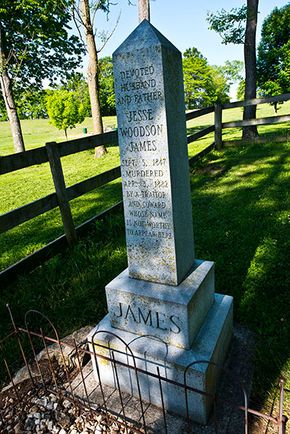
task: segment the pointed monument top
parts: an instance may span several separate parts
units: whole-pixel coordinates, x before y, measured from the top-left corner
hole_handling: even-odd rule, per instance
[[[160,45],[164,47],[170,48],[171,50],[179,52],[179,50],[165,37],[147,20],[145,18],[133,31],[119,47],[115,51],[113,54],[113,58],[116,55],[127,52],[132,52],[132,50],[141,50],[144,48]]]

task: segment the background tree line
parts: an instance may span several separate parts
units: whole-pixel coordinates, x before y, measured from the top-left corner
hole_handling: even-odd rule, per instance
[[[191,109],[205,107],[213,104],[216,102],[225,102],[229,101],[230,85],[236,81],[242,79],[241,73],[243,66],[242,62],[236,61],[228,62],[223,66],[213,66],[209,65],[206,58],[194,47],[185,51],[183,58],[183,62],[185,93],[186,108]],[[52,98],[56,99],[67,92],[73,93],[74,98],[82,107],[84,117],[88,117],[92,116],[88,84],[83,74],[79,72],[75,72],[70,76],[66,82],[60,85],[54,85],[54,88],[45,89],[35,86],[19,90],[15,87],[14,95],[19,119],[32,119],[45,118],[49,117],[48,103]],[[99,58],[99,92],[101,112],[103,116],[116,115],[115,101],[112,58],[110,57]],[[0,106],[1,120],[8,120],[8,118],[3,98],[1,98]]]
[[[16,152],[23,151],[24,146],[19,119],[30,119],[50,117],[56,126],[64,130],[80,122],[87,116],[93,116],[94,133],[101,133],[103,129],[101,116],[115,114],[115,101],[113,81],[112,59],[109,57],[99,58],[99,51],[96,47],[96,36],[95,21],[97,10],[108,14],[111,3],[107,0],[59,0],[48,0],[44,2],[37,0],[3,0],[0,10],[0,76],[1,86],[0,109],[0,119],[10,121]],[[211,66],[195,46],[184,51],[183,62],[186,109],[201,108],[218,102],[222,103],[230,100],[230,85],[239,81],[238,99],[247,99],[256,97],[256,89],[260,95],[271,95],[290,92],[290,3],[279,9],[275,8],[263,24],[257,59],[255,41],[258,7],[258,0],[247,0],[247,5],[228,11],[222,10],[208,15],[209,27],[221,35],[223,43],[235,43],[244,44],[245,60],[245,81],[243,77],[243,63],[239,61],[226,62],[224,66]],[[89,59],[87,77],[77,72],[86,51]],[[245,110],[245,116],[249,119],[255,117],[255,108],[250,107]],[[73,19],[80,35],[71,35],[70,26]],[[43,89],[43,79],[49,82],[49,89]],[[105,36],[102,40],[104,44],[109,36]]]
[[[85,118],[92,116],[87,80],[83,74],[79,72],[73,72],[65,83],[59,84],[49,88],[44,89],[40,86],[33,86],[23,89],[18,89],[15,85],[14,94],[18,115],[21,120],[26,119],[30,119],[49,118],[48,114],[47,105],[50,98],[54,93],[59,94],[60,91],[66,91],[74,94],[75,99],[84,107]],[[100,99],[101,109],[103,116],[115,115],[115,98],[113,86],[112,60],[110,56],[99,59],[100,77],[99,81],[100,93]],[[8,121],[7,113],[2,95],[0,93],[0,120]]]

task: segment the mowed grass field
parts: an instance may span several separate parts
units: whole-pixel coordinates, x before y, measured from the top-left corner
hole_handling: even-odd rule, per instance
[[[5,233],[0,235],[0,270],[18,261],[29,254],[42,247],[62,234],[63,230],[59,209],[54,209],[19,226]],[[41,165],[37,165],[0,176],[0,215],[54,192],[54,187],[48,162]],[[120,164],[118,146],[109,146],[107,154],[98,159],[94,159],[94,150],[86,151],[62,158],[62,163],[66,184],[69,186],[100,173],[104,172]],[[121,200],[121,178],[71,201],[71,206],[75,225],[78,225]],[[32,121],[23,121],[24,136],[27,150],[37,147],[41,142],[43,146],[45,142],[54,141],[63,141],[64,137],[54,127],[50,125],[48,120],[36,120]],[[0,123],[0,143],[4,142],[3,149],[12,152],[12,146],[7,123]],[[203,139],[189,146],[189,154],[193,155],[201,150],[214,140],[212,134]],[[69,138],[83,137],[83,127],[87,126],[89,133],[91,129],[91,119],[87,119],[84,123],[70,132]],[[108,117],[104,119],[105,128],[116,128],[116,117]],[[199,129],[208,122],[212,122],[208,116],[197,128],[193,122],[189,123],[189,131]],[[7,136],[9,140],[5,142]]]
[[[279,137],[289,137],[290,125],[284,124],[259,127],[260,134],[269,138],[266,144],[253,143],[225,147],[221,152],[213,151],[191,169],[191,185],[196,257],[216,261],[216,291],[234,296],[236,321],[248,327],[255,333],[256,345],[254,364],[253,406],[270,412],[273,400],[277,394],[276,384],[280,374],[286,378],[286,388],[290,391],[290,282],[289,263],[290,241],[290,140],[276,141]],[[5,304],[9,303],[14,313],[17,324],[22,324],[26,309],[37,309],[46,314],[54,323],[62,336],[84,325],[97,323],[106,312],[105,285],[127,266],[123,216],[121,212],[99,221],[89,234],[80,240],[77,246],[58,255],[28,275],[21,277],[0,291],[0,337],[6,335],[12,329]],[[63,232],[59,215],[57,211],[48,213],[0,236],[2,268],[41,246]],[[1,213],[54,191],[48,166],[42,165],[1,176]],[[93,151],[62,158],[66,180],[69,185],[119,164],[119,153],[117,147],[108,147],[108,154],[98,160],[93,159]],[[76,224],[80,223],[121,198],[121,180],[117,180],[72,202],[72,209]],[[188,129],[190,133],[213,123],[213,115],[207,115],[201,119],[188,122]],[[189,145],[189,154],[193,155],[213,142],[212,134]],[[224,121],[242,117],[241,108],[225,112]],[[274,108],[267,105],[259,109],[258,116],[274,116]],[[225,139],[238,139],[241,135],[239,129],[225,131]],[[288,391],[285,396],[285,414],[290,415],[290,396]],[[279,114],[290,112],[290,103],[281,106]],[[50,136],[46,141],[56,139]],[[16,358],[12,350],[10,356]]]
[[[43,246],[64,233],[59,210],[55,209],[25,223],[5,233],[0,235],[0,271]],[[48,163],[37,165],[0,176],[0,214],[6,213],[55,191]],[[117,146],[110,146],[106,155],[99,159],[93,158],[94,150],[87,151],[62,158],[62,163],[67,186],[108,170],[119,165],[119,150]],[[121,199],[121,180],[119,179],[76,199],[71,202],[73,216],[76,226],[117,202]],[[48,120],[23,120],[22,122],[26,150],[41,146],[50,141],[64,141],[64,133],[51,125]],[[0,122],[0,155],[6,155],[13,152],[12,141],[8,122]],[[188,122],[188,133],[191,134],[205,127],[213,124],[214,114],[210,114]],[[271,137],[282,133],[286,135],[289,130],[289,123],[277,125],[260,127],[259,131],[263,134]],[[189,156],[194,155],[214,141],[213,133],[189,145]],[[69,138],[83,137],[83,127],[87,128],[89,134],[92,130],[92,120],[88,118],[82,124],[69,131]],[[242,108],[224,110],[223,121],[242,119]],[[274,115],[273,107],[268,104],[259,106],[258,117],[270,116]],[[224,140],[237,139],[242,135],[240,129],[225,130]],[[104,121],[105,129],[111,129],[116,127],[116,117],[105,117]],[[279,114],[285,114],[290,112],[290,101],[279,106]]]

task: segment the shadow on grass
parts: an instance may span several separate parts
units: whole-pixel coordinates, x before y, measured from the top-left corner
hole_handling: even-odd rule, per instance
[[[196,254],[198,258],[216,261],[216,291],[234,296],[235,308],[235,319],[252,329],[257,335],[256,367],[254,393],[256,404],[263,401],[290,356],[289,279],[289,206],[286,199],[289,194],[286,161],[289,150],[285,144],[256,145],[227,148],[224,152],[210,154],[194,168],[191,179],[194,228],[196,244]],[[9,333],[9,323],[5,303],[10,302],[17,322],[21,323],[26,309],[37,308],[50,317],[62,336],[84,325],[97,323],[106,311],[104,286],[126,267],[126,254],[123,215],[120,213],[97,223],[95,227],[72,251],[66,250],[27,276],[19,278],[14,284],[2,291],[0,307],[0,336]],[[82,197],[79,202],[91,212],[95,211],[92,197]],[[120,185],[116,183],[106,187],[114,195],[119,193]]]
[[[197,257],[214,260],[216,264],[216,291],[233,295],[235,304],[235,318],[249,327],[257,334],[256,369],[254,391],[254,400],[263,402],[269,390],[279,375],[290,356],[290,331],[289,266],[288,262],[290,233],[289,214],[289,168],[287,178],[286,163],[289,151],[285,145],[275,144],[274,146],[256,145],[227,150],[223,156],[216,154],[213,160],[210,155],[209,165],[196,168],[192,180],[192,193]]]
[[[13,330],[6,304],[7,302],[11,306],[16,324],[24,327],[24,317],[27,310],[34,309],[39,310],[53,322],[62,337],[74,330],[89,324],[94,325],[106,314],[105,285],[127,267],[123,217],[120,211],[112,217],[108,216],[104,220],[96,222],[89,235],[85,237],[71,250],[67,249],[27,275],[18,277],[15,283],[1,290],[0,299],[0,340]],[[17,356],[9,351],[5,356],[17,365]],[[0,384],[5,372],[3,368],[3,362],[0,355]],[[37,321],[31,326],[39,327]],[[44,328],[44,333],[48,331]]]

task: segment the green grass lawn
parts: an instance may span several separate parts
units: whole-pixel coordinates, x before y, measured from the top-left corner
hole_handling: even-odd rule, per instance
[[[21,123],[25,145],[26,150],[27,150],[43,146],[47,142],[55,141],[59,142],[66,141],[64,131],[58,129],[51,124],[48,119],[38,119],[36,120],[22,120]],[[14,152],[13,147],[13,143],[8,120],[5,122],[0,122],[0,156],[10,154]],[[93,129],[92,124],[92,118],[86,118],[83,123],[72,129],[68,129],[68,138],[69,140],[74,138],[83,137],[83,128],[87,127],[87,134],[92,134]],[[116,118],[113,116],[104,117],[104,129],[116,128]]]
[[[257,348],[255,358],[254,399],[264,402],[275,393],[275,385],[279,375],[284,374],[290,390],[290,314],[289,279],[290,208],[289,203],[290,147],[287,141],[279,143],[270,138],[289,134],[289,123],[259,128],[259,132],[268,137],[267,144],[251,144],[226,147],[220,152],[214,151],[194,167],[191,174],[192,200],[197,257],[216,261],[216,292],[233,295],[235,302],[235,319],[255,332],[257,337]],[[118,213],[97,223],[88,236],[81,239],[77,246],[58,255],[28,275],[19,277],[16,282],[0,291],[0,336],[6,335],[11,330],[5,303],[10,303],[18,323],[22,323],[26,309],[40,309],[52,319],[62,336],[83,325],[97,323],[106,311],[104,286],[127,266],[123,216]],[[59,212],[55,209],[0,236],[0,268],[4,268],[52,240],[63,232]],[[53,186],[48,166],[44,164],[1,176],[0,192],[1,196],[1,214],[52,192]],[[118,147],[108,147],[108,154],[97,160],[93,158],[93,150],[62,158],[67,186],[120,164]],[[71,202],[74,219],[77,225],[121,199],[121,184],[119,179]],[[31,142],[26,138],[27,148],[42,145],[45,141],[58,140],[55,129],[45,121],[29,121],[27,125],[27,131],[31,130]],[[188,122],[189,134],[211,124],[214,118],[212,114]],[[213,142],[213,133],[189,145],[189,154],[193,155]],[[241,117],[241,108],[225,112],[224,121]],[[224,139],[240,139],[240,129],[225,131]],[[260,117],[274,115],[274,109],[267,105],[257,113]],[[278,114],[289,113],[290,102],[281,106]],[[0,123],[0,139],[2,144],[6,126]],[[106,120],[109,125],[114,126],[114,117]],[[286,395],[289,416],[290,395]],[[43,136],[37,136],[37,127]],[[7,142],[7,153],[11,145]]]
[[[5,268],[37,250],[64,233],[59,209],[54,209],[0,235],[0,271]],[[54,192],[54,188],[48,162],[20,170],[5,175],[1,175],[0,192],[1,201],[0,206],[0,215]],[[109,146],[107,155],[95,160],[93,150],[86,151],[61,158],[62,162],[66,185],[69,186],[119,165],[119,148],[115,146]],[[121,180],[119,179],[80,197],[70,202],[75,225],[80,224],[117,202],[121,199]],[[27,149],[31,149],[41,141],[63,140],[55,128],[49,124],[48,120],[36,120],[34,121],[24,121],[24,135],[27,145]],[[189,147],[190,156],[194,155],[212,142],[212,135],[193,143]],[[0,136],[4,141],[8,123],[1,122],[0,127]],[[108,117],[104,119],[106,126],[114,127],[116,123],[116,117]],[[71,137],[77,137],[77,131],[82,131],[81,127],[71,131]],[[83,125],[90,125],[92,120],[87,118]],[[26,135],[28,130],[35,131],[35,135]]]
[[[192,176],[192,199],[194,218],[194,226],[198,257],[210,259],[216,262],[216,287],[219,292],[233,295],[235,306],[235,319],[248,326],[257,334],[258,342],[256,356],[255,389],[256,395],[265,398],[279,374],[283,372],[288,380],[288,389],[290,384],[290,303],[289,290],[290,286],[289,265],[290,239],[290,202],[289,197],[290,177],[290,143],[270,143],[265,145],[251,145],[229,148],[221,153],[215,152],[208,157],[207,162],[194,169]],[[290,400],[289,395],[288,404],[288,413]]]
[[[290,296],[289,254],[290,240],[289,189],[290,161],[289,143],[270,143],[264,144],[243,145],[225,148],[222,152],[213,151],[191,170],[192,202],[196,251],[197,258],[213,260],[216,264],[216,291],[234,296],[235,320],[249,327],[256,335],[255,369],[253,395],[255,409],[260,404],[267,410],[267,403],[274,395],[278,377],[283,374],[286,379],[286,387],[290,390]],[[11,329],[5,303],[10,302],[17,324],[23,324],[23,317],[26,309],[40,309],[53,321],[62,336],[84,325],[97,323],[106,312],[104,286],[125,268],[127,264],[123,217],[120,212],[97,223],[90,233],[80,241],[77,246],[58,255],[28,275],[20,277],[15,282],[0,292],[0,336],[6,335]],[[290,398],[288,393],[285,402],[287,409],[286,414],[290,415]]]

